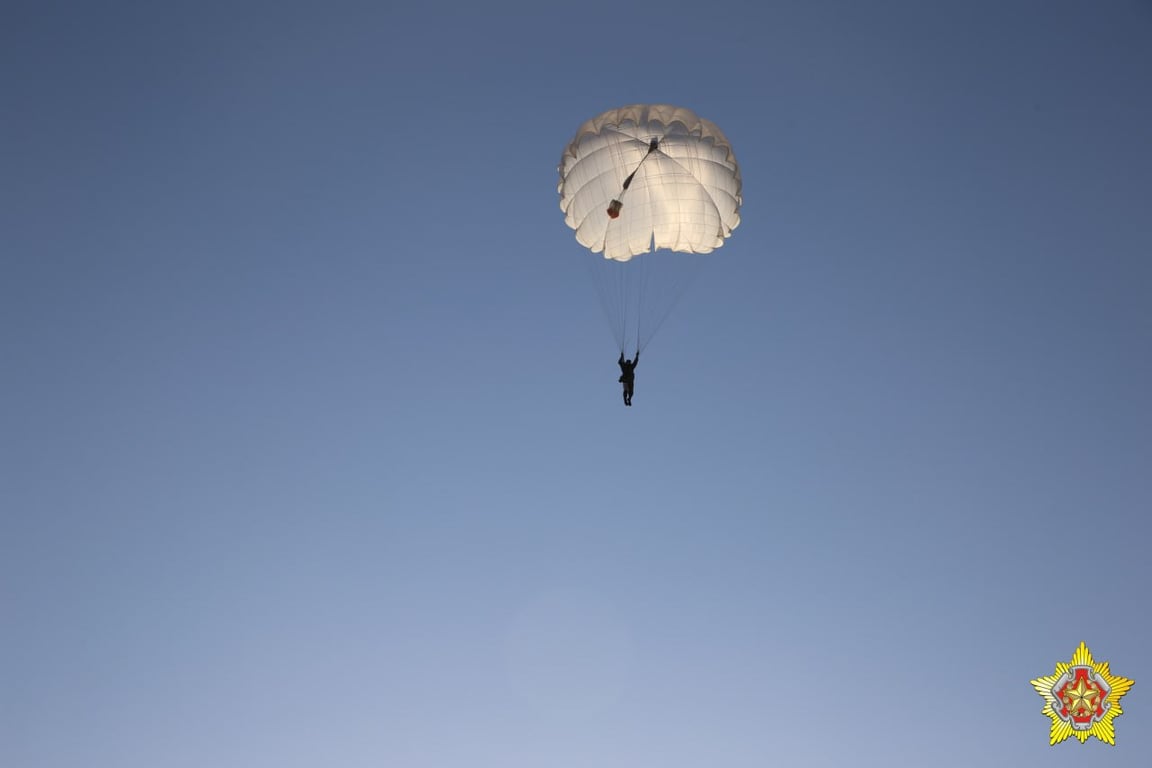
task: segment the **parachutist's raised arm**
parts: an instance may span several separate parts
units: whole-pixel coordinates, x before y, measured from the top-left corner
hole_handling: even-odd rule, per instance
[[[625,360],[623,352],[621,352],[618,362],[618,364],[623,364]]]
[[[639,357],[640,351],[641,350],[637,349],[633,362],[634,366],[638,364]]]

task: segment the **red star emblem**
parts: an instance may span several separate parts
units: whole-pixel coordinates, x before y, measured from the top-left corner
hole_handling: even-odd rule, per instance
[[[1066,718],[1071,718],[1076,724],[1086,724],[1103,715],[1104,711],[1103,706],[1109,692],[1107,686],[1090,675],[1086,667],[1075,667],[1073,679],[1062,686],[1054,693],[1062,705],[1061,714]]]

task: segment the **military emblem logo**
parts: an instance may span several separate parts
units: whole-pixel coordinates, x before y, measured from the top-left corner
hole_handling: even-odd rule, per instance
[[[1042,713],[1051,718],[1050,746],[1073,736],[1083,744],[1091,735],[1110,745],[1115,745],[1114,719],[1123,713],[1119,701],[1135,681],[1110,674],[1109,662],[1094,662],[1089,648],[1082,642],[1069,663],[1059,661],[1055,666],[1055,674],[1031,680],[1032,685],[1045,702]]]

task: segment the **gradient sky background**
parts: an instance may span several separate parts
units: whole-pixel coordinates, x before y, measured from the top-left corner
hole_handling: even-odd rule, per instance
[[[0,20],[3,168],[0,174],[0,468],[0,765],[16,768],[393,767],[1134,766],[1152,766],[1152,140],[1152,5],[1134,0],[659,3],[73,2],[14,0]],[[556,163],[579,123],[606,109],[634,102],[679,103],[718,123],[732,141],[744,175],[743,222],[660,332],[638,371],[635,407],[621,406],[613,343],[556,195]],[[1115,745],[1047,744],[1049,723],[1030,684],[1083,642],[1136,685],[1124,700]]]

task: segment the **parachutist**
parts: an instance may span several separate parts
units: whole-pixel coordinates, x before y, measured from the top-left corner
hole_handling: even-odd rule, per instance
[[[622,351],[618,363],[622,372],[618,380],[623,386],[623,396],[625,405],[630,407],[633,393],[634,381],[634,371],[639,359],[639,349],[637,349],[634,359],[626,360]]]

